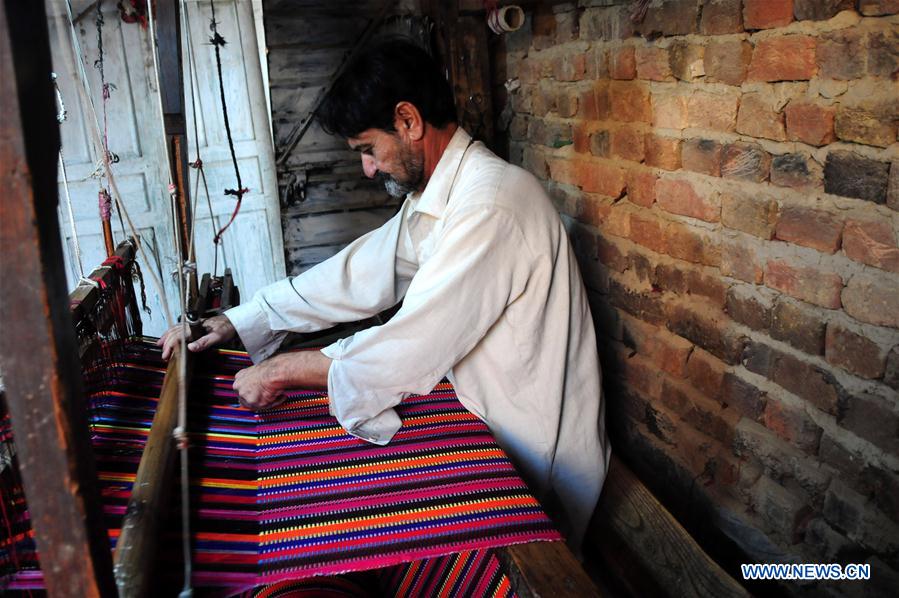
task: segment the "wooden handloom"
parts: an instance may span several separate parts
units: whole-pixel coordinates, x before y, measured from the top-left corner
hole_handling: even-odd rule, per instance
[[[81,286],[67,298],[56,210],[56,153],[59,142],[51,88],[45,76],[51,69],[43,4],[7,2],[0,10],[0,126],[0,173],[6,194],[0,226],[0,343],[8,404],[17,433],[18,456],[49,595],[116,596],[111,552],[102,517],[87,427],[79,358],[91,348],[79,342],[75,330],[84,328],[98,293],[91,285]],[[698,595],[746,595],[745,591],[712,561],[620,461],[614,459],[588,543],[597,547],[614,574],[628,579],[624,585],[635,594]],[[562,542],[542,542],[508,547],[500,555],[519,596],[587,596],[597,594],[594,586]],[[148,495],[134,497],[149,506],[136,510],[139,524],[144,526],[123,564],[136,596],[151,570],[140,555],[152,550],[157,506],[166,493],[158,483]],[[171,433],[161,433],[147,453],[146,476],[164,481],[173,446]],[[133,256],[133,248],[126,244],[116,250],[124,268]],[[116,266],[106,264],[90,275],[96,280],[105,280]],[[127,309],[139,328],[139,316],[133,302]],[[163,395],[172,395],[174,384],[168,383]],[[161,421],[168,417],[162,408],[157,415]]]
[[[176,386],[177,357],[170,362],[151,433],[129,507],[133,519],[119,538],[115,572],[101,515],[92,453],[88,442],[79,358],[95,348],[79,341],[75,331],[97,326],[98,287],[81,284],[67,300],[56,210],[56,153],[60,138],[54,118],[52,91],[45,76],[50,70],[46,15],[42,3],[6,3],[0,13],[0,70],[3,122],[0,126],[2,181],[8,194],[0,227],[2,341],[7,401],[14,425],[22,477],[49,595],[89,596],[142,595],[151,571],[151,555],[171,469]],[[562,542],[507,548],[504,557],[520,596],[544,595],[564,587],[581,596],[595,594],[595,588]],[[130,268],[134,247],[126,242],[116,249],[117,262],[104,264],[90,276],[102,285],[110,281],[116,268]],[[132,291],[124,311],[130,315],[132,331],[140,331],[139,316]]]

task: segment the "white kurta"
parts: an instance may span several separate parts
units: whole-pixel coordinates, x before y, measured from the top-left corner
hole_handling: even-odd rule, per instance
[[[427,394],[446,375],[453,384],[463,405],[484,421],[541,499],[553,492],[565,510],[562,526],[573,541],[580,538],[595,506],[608,465],[609,449],[605,432],[596,341],[584,287],[562,222],[539,182],[527,172],[496,157],[481,143],[471,144],[469,135],[459,128],[422,193],[410,193],[398,214],[379,228],[356,240],[335,256],[302,274],[261,289],[250,302],[226,312],[255,363],[274,354],[287,331],[310,332],[369,317],[402,301],[402,308],[385,324],[356,333],[322,350],[332,360],[327,383],[332,413],[350,433],[376,444],[386,444],[402,424],[393,407],[410,394]]]

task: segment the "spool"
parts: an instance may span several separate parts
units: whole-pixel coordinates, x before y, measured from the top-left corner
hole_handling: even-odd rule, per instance
[[[524,12],[521,7],[514,5],[510,5],[500,8],[494,9],[488,12],[487,19],[488,26],[494,33],[499,34],[516,31],[521,28],[525,20]]]

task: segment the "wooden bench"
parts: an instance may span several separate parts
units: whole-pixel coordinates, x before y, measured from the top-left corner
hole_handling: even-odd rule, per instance
[[[721,597],[743,597],[750,596],[747,590],[731,577],[712,559],[630,470],[623,462],[613,456],[600,500],[586,539],[588,552],[598,554],[601,559],[595,565],[600,568],[601,578],[613,580],[626,594],[634,596]]]

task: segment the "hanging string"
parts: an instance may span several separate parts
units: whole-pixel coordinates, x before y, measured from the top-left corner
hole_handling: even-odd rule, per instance
[[[222,235],[235,219],[240,209],[243,195],[249,192],[248,188],[243,187],[230,126],[224,87],[220,49],[226,45],[226,40],[218,33],[215,12],[214,0],[210,0],[211,14],[210,28],[212,35],[209,41],[214,46],[222,109],[229,148],[237,181],[237,189],[225,189],[225,195],[231,195],[237,198],[234,210],[229,220],[215,235],[214,241],[217,245],[221,240]]]
[[[112,90],[116,89],[115,85],[107,82],[105,76],[105,59],[103,43],[103,28],[105,21],[102,11],[102,0],[98,0],[96,8],[96,18],[98,57],[93,66],[99,71],[101,84],[101,88],[103,128],[103,152],[110,157],[111,163],[115,164],[119,162],[119,156],[109,151],[108,130],[108,111],[107,106]],[[111,199],[108,192],[103,185],[102,176],[98,195],[100,204],[100,213],[102,221],[111,221],[111,210],[106,210],[107,202],[111,205]],[[117,209],[118,216],[123,238],[127,236],[125,231],[124,222],[122,218],[121,211]]]
[[[199,185],[202,180],[206,202],[209,211],[210,223],[214,226],[214,215],[207,181],[200,152],[200,147],[198,123],[197,88],[194,46],[191,33],[188,6],[185,0],[180,0],[183,24],[182,28],[185,32],[188,48],[188,74],[190,82],[190,94],[196,159],[188,165],[197,171],[193,195],[193,204],[191,214],[196,216],[199,197]],[[217,268],[219,253],[219,244],[213,238],[214,256],[214,267],[211,275],[217,276]],[[194,261],[196,227],[191,227],[190,252],[190,260]]]
[[[72,201],[68,185],[68,178],[63,155],[62,148],[59,149],[58,156],[64,191],[68,216],[72,232],[72,241],[74,256],[79,272],[79,277],[84,278],[84,273],[82,259],[82,254],[75,221]],[[58,76],[55,72],[51,72],[51,79],[54,85],[57,103],[57,122],[61,125],[67,118],[67,112],[58,83]]]
[[[137,230],[118,189],[116,181],[112,171],[109,156],[104,154],[102,140],[100,136],[100,127],[96,109],[90,91],[90,86],[84,66],[80,45],[72,14],[71,0],[66,0],[65,6],[70,38],[70,46],[65,43],[64,35],[61,30],[57,30],[61,43],[62,48],[71,48],[75,55],[71,57],[73,69],[82,84],[78,88],[83,104],[89,109],[92,126],[87,127],[88,131],[92,138],[94,148],[98,154],[103,154],[101,165],[106,175],[113,199],[121,210],[135,243],[138,252],[147,264],[151,263]],[[150,276],[158,292],[160,303],[167,321],[171,326],[173,321],[166,297],[164,288],[154,269],[150,268]]]

